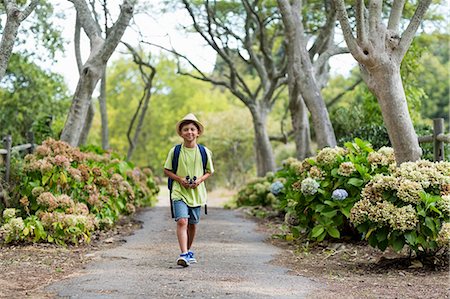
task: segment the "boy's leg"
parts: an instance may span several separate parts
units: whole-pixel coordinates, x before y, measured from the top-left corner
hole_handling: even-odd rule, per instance
[[[180,218],[177,222],[177,236],[180,249],[182,253],[186,253],[188,250],[188,223],[187,218]]]
[[[195,238],[197,225],[199,223],[200,217],[200,207],[189,207],[189,217],[187,230],[188,232],[188,248],[189,262],[192,263],[196,263],[197,261],[195,258],[194,253],[191,249],[193,242]]]
[[[181,200],[177,200],[173,202],[173,206],[175,218],[175,220],[177,223],[177,230],[176,228],[177,237],[181,253],[177,260],[177,264],[185,267],[189,266],[188,241],[188,222],[189,214],[187,205]]]
[[[189,208],[183,201],[179,200],[175,200],[173,203],[173,207],[175,219],[177,223],[177,227],[176,231],[180,249],[182,253],[186,253],[188,249],[188,226],[189,212]]]
[[[191,248],[193,241],[195,237],[196,231],[196,224],[188,224],[187,230],[188,234],[187,247],[188,251]]]

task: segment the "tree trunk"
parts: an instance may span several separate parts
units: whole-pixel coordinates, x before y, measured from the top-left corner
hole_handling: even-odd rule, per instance
[[[98,59],[91,59],[91,56],[83,67],[79,81],[77,86],[69,113],[63,130],[61,136],[61,140],[68,142],[71,146],[78,146],[81,134],[89,107],[91,103],[91,97],[97,83],[101,76],[104,64]]]
[[[98,25],[93,18],[88,6],[84,0],[68,0],[74,4],[77,11],[77,19],[84,30],[90,41],[90,55],[83,67],[80,74],[80,78],[73,98],[71,107],[64,127],[61,136],[61,140],[68,142],[71,146],[77,146],[79,142],[81,134],[91,100],[92,94],[106,66],[107,62],[113,53],[121,39],[133,15],[135,1],[123,0],[119,17],[108,33],[106,39],[103,39]]]
[[[419,145],[417,136],[411,121],[400,73],[400,67],[391,62],[378,67],[369,76],[367,83],[369,88],[376,96],[381,109],[386,128],[392,145],[395,150],[395,156],[398,164],[407,161],[415,161],[421,158],[422,151]]]
[[[301,10],[302,4],[302,0],[294,0],[292,5],[286,0],[278,0],[279,5],[285,27],[285,31],[288,42],[287,48],[288,56],[288,71],[289,89],[291,101],[298,101],[298,97],[301,96],[310,112],[316,136],[316,140],[319,148],[328,146],[332,147],[336,146],[336,140],[332,126],[325,103],[321,95],[320,89],[315,80],[315,74],[306,45],[307,42],[302,22]],[[295,132],[295,134],[304,134],[304,132]]]
[[[4,77],[12,52],[13,48],[18,32],[19,27],[22,22],[32,13],[39,2],[38,0],[33,0],[22,12],[17,5],[16,1],[2,1],[4,7],[7,15],[6,20],[2,32],[2,36],[0,44],[0,80]]]
[[[307,108],[301,96],[297,96],[297,100],[291,98],[290,96],[289,108],[291,116],[291,120],[294,133],[294,139],[296,147],[296,157],[298,160],[302,160],[312,155],[310,144],[310,130],[308,117]]]
[[[84,145],[87,143],[87,139],[91,128],[95,113],[95,108],[92,102],[89,107],[85,122],[81,133],[80,138],[78,145]]]
[[[353,34],[353,28],[349,21],[344,0],[334,0],[339,20],[345,40],[352,55],[359,62],[362,78],[376,97],[380,106],[389,137],[394,149],[397,164],[407,161],[415,161],[420,159],[421,151],[408,109],[400,73],[400,65],[432,0],[420,0],[412,17],[406,29],[400,35],[399,26],[405,0],[394,1],[390,13],[388,27],[384,25],[382,18],[383,2],[373,0],[369,1],[367,10],[364,1],[356,1],[355,9],[356,25],[356,38]]]
[[[99,101],[100,112],[101,118],[101,127],[102,145],[102,149],[107,151],[110,147],[109,142],[109,136],[108,119],[106,101],[106,67],[103,71],[101,82]]]
[[[267,172],[271,172],[275,171],[276,167],[271,144],[270,143],[266,125],[267,117],[268,112],[269,114],[269,109],[263,105],[261,105],[261,102],[257,102],[257,104],[253,106],[249,107],[252,117],[254,128],[255,136],[255,140],[254,144],[256,157],[257,176],[263,177]]]

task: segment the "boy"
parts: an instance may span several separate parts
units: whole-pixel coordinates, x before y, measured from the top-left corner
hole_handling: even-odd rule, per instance
[[[177,264],[184,267],[196,262],[193,251],[191,251],[192,244],[196,233],[196,225],[199,223],[201,206],[206,203],[207,193],[204,181],[214,172],[211,151],[205,147],[206,154],[207,158],[206,163],[206,169],[203,169],[203,164],[201,152],[196,140],[204,131],[204,127],[197,119],[194,114],[189,113],[180,121],[176,125],[176,130],[179,136],[183,138],[178,160],[178,167],[175,174],[172,168],[172,161],[175,150],[175,146],[170,150],[164,166],[164,173],[173,180],[171,199],[173,202],[173,211],[177,225],[176,233],[181,253],[177,260]]]

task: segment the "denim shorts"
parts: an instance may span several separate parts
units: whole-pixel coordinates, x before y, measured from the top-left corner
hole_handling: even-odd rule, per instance
[[[180,200],[174,200],[173,202],[173,206],[175,218],[175,222],[182,218],[188,218],[188,223],[191,224],[198,224],[200,220],[200,214],[201,208],[200,206],[196,207],[189,207],[184,201]]]

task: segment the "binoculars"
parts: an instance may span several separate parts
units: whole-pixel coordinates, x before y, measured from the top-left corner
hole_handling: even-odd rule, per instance
[[[187,181],[190,185],[195,183],[197,178],[195,175],[191,180],[190,176],[186,176],[186,179]]]

